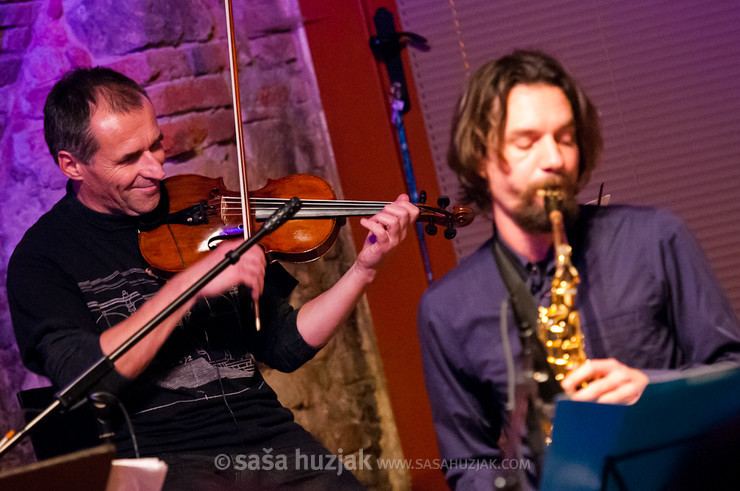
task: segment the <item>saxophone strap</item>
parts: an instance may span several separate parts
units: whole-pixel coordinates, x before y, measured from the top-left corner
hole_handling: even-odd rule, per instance
[[[547,359],[545,348],[537,336],[537,328],[539,324],[538,311],[538,306],[517,269],[511,261],[515,260],[507,254],[498,238],[494,237],[492,244],[492,252],[502,279],[509,293],[523,352],[530,357],[533,371],[547,376],[545,377],[538,377],[537,384],[539,396],[543,402],[552,403],[557,395],[563,392],[561,385],[555,378]]]
[[[492,252],[502,279],[509,293],[509,302],[512,306],[522,348],[522,364],[524,372],[528,404],[524,423],[527,434],[527,442],[537,469],[537,475],[541,476],[543,472],[546,447],[546,439],[541,422],[544,414],[551,418],[555,395],[562,392],[562,388],[556,380],[547,360],[545,348],[537,336],[537,329],[539,325],[538,306],[517,268],[514,264],[515,259],[503,246],[495,235],[492,244]],[[534,378],[534,373],[538,372],[547,376]]]

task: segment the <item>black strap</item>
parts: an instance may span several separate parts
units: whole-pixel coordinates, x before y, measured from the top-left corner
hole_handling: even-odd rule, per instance
[[[547,377],[538,377],[538,390],[540,398],[547,403],[553,402],[556,395],[563,392],[561,385],[555,379],[547,360],[545,348],[537,336],[536,331],[539,323],[538,306],[528,288],[498,239],[494,238],[492,245],[493,254],[500,274],[510,296],[510,301],[514,311],[516,323],[519,329],[519,335],[524,353],[531,357],[533,370]]]
[[[542,476],[546,449],[546,441],[542,418],[546,415],[551,419],[555,396],[563,390],[555,379],[547,360],[545,349],[537,336],[537,330],[539,323],[538,306],[514,263],[516,259],[507,254],[497,237],[493,237],[492,252],[502,279],[509,293],[509,301],[512,306],[522,348],[523,384],[522,390],[526,390],[528,403],[525,425],[528,445],[533,456],[538,478]],[[536,372],[543,376],[534,378]]]

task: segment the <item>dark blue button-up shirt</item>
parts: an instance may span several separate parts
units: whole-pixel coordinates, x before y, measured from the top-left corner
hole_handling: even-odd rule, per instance
[[[594,207],[584,206],[577,222],[567,233],[573,249],[573,262],[581,277],[577,298],[587,356],[592,359],[613,358],[631,367],[645,371],[652,380],[668,377],[682,369],[725,360],[740,361],[740,329],[737,318],[714,276],[696,240],[679,219],[667,212],[650,208],[626,206]],[[509,396],[506,360],[509,351],[516,360],[521,350],[515,325],[509,309],[502,325],[502,301],[509,296],[497,270],[489,241],[428,289],[419,306],[418,324],[426,380],[441,456],[445,460],[483,459],[487,462],[500,457],[499,438],[508,418],[505,406]],[[446,471],[447,482],[456,489],[492,489],[493,478],[506,470],[487,465],[455,465]],[[534,288],[539,301],[549,290],[553,268],[548,264],[544,281]],[[525,273],[532,266],[522,263],[522,269]]]

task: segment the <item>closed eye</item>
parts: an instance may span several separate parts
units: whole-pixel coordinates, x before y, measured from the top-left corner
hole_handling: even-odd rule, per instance
[[[524,150],[530,150],[539,137],[540,136],[533,132],[526,131],[512,135],[509,141],[510,143],[519,149]]]
[[[134,163],[138,161],[138,160],[144,152],[143,150],[130,153],[123,156],[118,162],[121,165],[129,165]],[[153,153],[162,150],[163,135],[161,133],[158,137],[151,145],[147,150]]]
[[[154,141],[152,145],[150,146],[149,151],[154,152],[161,150],[163,147],[162,143],[163,139],[163,135],[161,133],[158,138]]]
[[[557,132],[556,137],[556,141],[560,144],[571,146],[577,144],[576,134],[574,125],[571,124]]]

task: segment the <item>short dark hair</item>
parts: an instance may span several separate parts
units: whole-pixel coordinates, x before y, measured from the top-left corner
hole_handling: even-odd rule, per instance
[[[88,164],[98,150],[98,144],[90,130],[90,119],[95,109],[106,106],[115,112],[125,113],[143,107],[142,97],[149,99],[144,89],[132,79],[114,70],[102,66],[92,68],[78,68],[68,72],[55,84],[47,97],[44,109],[44,135],[50,152],[58,166],[58,152],[64,150],[69,152],[83,163]]]
[[[587,183],[597,163],[603,145],[597,109],[576,82],[555,59],[539,51],[517,50],[510,54],[484,64],[467,83],[466,89],[460,99],[453,120],[448,157],[448,165],[457,175],[463,187],[463,199],[468,203],[475,202],[481,210],[489,210],[492,204],[488,183],[480,174],[480,164],[488,154],[488,145],[494,146],[497,154],[501,157],[502,142],[507,116],[507,104],[510,91],[518,84],[545,84],[561,88],[570,104],[573,114],[580,157],[579,164],[579,191]]]

